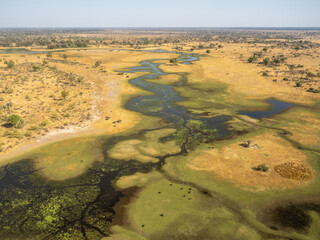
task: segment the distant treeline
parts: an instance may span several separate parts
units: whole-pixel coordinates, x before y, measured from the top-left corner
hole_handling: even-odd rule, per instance
[[[319,44],[301,40],[307,36],[313,36],[320,35],[320,31],[312,30],[314,31],[280,31],[245,29],[126,29],[105,29],[107,30],[99,29],[0,29],[0,47],[20,47],[41,46],[49,49],[64,48],[78,48],[87,47],[91,45],[115,45],[136,47],[151,46],[149,45],[160,46],[163,44],[173,44],[180,45],[190,42],[198,42],[204,43],[214,41],[224,43],[249,43],[253,44],[260,43],[267,43],[282,47],[290,47],[299,49],[308,48],[319,47]]]

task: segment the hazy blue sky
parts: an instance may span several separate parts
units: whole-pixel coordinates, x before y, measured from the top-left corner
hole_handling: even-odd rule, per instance
[[[0,27],[320,27],[320,0],[206,0],[159,0],[155,1],[151,0],[0,0]]]

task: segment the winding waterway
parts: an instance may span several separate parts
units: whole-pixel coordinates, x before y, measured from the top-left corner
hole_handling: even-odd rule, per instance
[[[36,172],[40,171],[34,167],[34,159],[30,158],[22,160],[4,167],[0,169],[0,236],[4,238],[24,238],[36,236],[37,239],[61,239],[67,236],[71,236],[76,239],[96,239],[100,237],[110,235],[109,227],[115,216],[114,206],[124,194],[114,187],[114,181],[122,176],[131,175],[137,172],[148,172],[155,168],[161,171],[161,167],[167,157],[183,154],[194,147],[194,137],[198,142],[206,142],[229,137],[233,134],[224,123],[232,118],[230,116],[206,117],[189,112],[186,108],[176,104],[184,99],[175,90],[173,85],[158,84],[147,80],[159,79],[167,74],[160,69],[159,59],[141,62],[140,66],[123,70],[122,73],[134,73],[145,72],[145,75],[130,80],[131,83],[154,94],[147,96],[140,96],[132,99],[125,105],[127,109],[151,116],[155,116],[164,119],[163,127],[175,128],[180,134],[170,136],[162,141],[181,139],[181,151],[178,153],[159,157],[159,163],[141,163],[134,160],[126,161],[121,161],[113,159],[108,156],[108,150],[121,141],[134,138],[144,133],[142,132],[129,136],[112,137],[107,139],[102,138],[104,153],[104,161],[95,163],[88,171],[81,176],[73,179],[57,182],[47,180]],[[190,64],[200,58],[194,54],[183,54],[178,58],[181,64]],[[181,86],[187,83],[187,75],[179,73],[181,79],[175,86]],[[280,111],[273,111],[271,115],[268,110],[267,118]],[[282,107],[280,112],[292,106]],[[270,104],[278,105],[277,101]],[[254,113],[250,117],[257,117]],[[199,123],[196,127],[192,123]]]

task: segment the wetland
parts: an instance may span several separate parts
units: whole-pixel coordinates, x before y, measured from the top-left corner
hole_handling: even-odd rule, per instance
[[[10,79],[26,69],[20,68],[21,58],[36,66],[45,61],[39,70],[35,68],[34,78],[48,79],[46,74],[53,68],[70,82],[56,81],[57,95],[63,89],[69,89],[71,96],[51,98],[56,101],[57,119],[52,118],[52,112],[40,116],[53,121],[45,125],[48,130],[56,128],[57,132],[47,142],[44,127],[37,129],[30,127],[28,131],[39,131],[37,138],[28,138],[27,147],[18,152],[20,142],[10,151],[19,153],[7,158],[4,151],[0,171],[0,239],[318,239],[320,235],[319,141],[320,137],[318,94],[310,92],[306,93],[285,83],[269,91],[270,84],[278,84],[249,71],[248,64],[232,58],[224,59],[225,53],[206,53],[200,48],[191,52],[173,49],[173,45],[168,44],[162,48],[156,47],[145,49],[100,48],[96,46],[84,49],[53,51],[49,57],[47,49],[7,49],[2,52],[5,59],[17,62],[13,69],[2,67],[2,79]],[[65,122],[66,129],[71,122],[75,125],[86,122],[81,117],[77,120],[77,115],[86,114],[89,108],[92,117],[86,117],[87,126],[70,132],[74,135],[62,132],[64,138],[59,138],[59,118]],[[232,73],[228,66],[232,60],[239,70]],[[61,112],[66,109],[75,117],[71,120]],[[79,111],[72,105],[73,101],[82,103]],[[233,47],[226,44],[224,51],[233,51]],[[7,108],[5,114],[12,114],[16,109]],[[262,80],[256,85],[247,83],[251,81]],[[90,93],[96,93],[94,100],[90,100]],[[38,103],[34,106],[46,106],[47,103]],[[173,58],[177,58],[177,63],[171,63]],[[72,71],[72,76],[63,73]],[[31,80],[30,87],[36,82]]]

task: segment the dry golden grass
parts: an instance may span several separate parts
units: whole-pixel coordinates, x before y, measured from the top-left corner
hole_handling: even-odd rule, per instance
[[[80,75],[70,75],[71,71],[66,72],[43,63],[44,57],[42,56],[38,58],[34,55],[17,55],[13,54],[5,57],[7,61],[13,60],[16,64],[12,69],[0,68],[0,76],[1,80],[0,85],[1,93],[0,91],[1,106],[5,106],[9,103],[13,103],[11,107],[1,108],[0,130],[2,146],[1,148],[3,154],[26,142],[34,141],[38,137],[46,135],[50,131],[57,129],[64,129],[70,126],[84,127],[94,114],[92,94],[93,94],[92,85],[88,80]],[[13,114],[18,115],[24,120],[24,126],[21,128],[10,127],[5,125],[8,117]],[[64,100],[61,94],[65,89],[69,94]]]
[[[240,145],[243,142],[238,142],[233,144],[227,145],[219,149],[208,150],[197,156],[189,160],[188,165],[192,169],[200,171],[211,171],[216,178],[227,180],[239,185],[263,188],[271,188],[275,189],[280,188],[290,188],[303,185],[305,182],[290,179],[282,177],[274,168],[282,164],[292,163],[305,166],[311,174],[310,166],[306,163],[307,157],[302,151],[294,148],[288,142],[277,136],[270,133],[265,133],[252,137],[253,143],[253,147],[249,148],[246,148]],[[261,164],[265,164],[269,169],[267,172],[257,171],[253,170]],[[310,178],[302,180],[310,180],[312,178],[310,173]]]
[[[128,80],[144,73],[118,75],[116,71],[124,68],[137,66],[139,62],[149,59],[169,59],[178,56],[172,53],[153,53],[134,51],[124,51],[100,48],[98,46],[85,50],[68,50],[64,52],[53,52],[52,58],[48,60],[50,66],[67,73],[75,73],[79,76],[83,76],[85,83],[88,87],[81,97],[86,101],[77,110],[81,116],[91,113],[91,120],[87,125],[87,129],[82,131],[85,134],[93,133],[98,134],[114,134],[128,130],[140,122],[142,118],[139,113],[128,111],[123,108],[124,99],[131,95],[142,94],[149,94],[130,84]],[[215,45],[222,44],[222,48],[216,47],[198,61],[190,65],[179,64],[173,65],[167,62],[159,68],[169,73],[189,73],[188,78],[189,83],[226,84],[227,88],[222,96],[226,102],[231,104],[250,99],[257,100],[271,98],[302,104],[313,104],[316,100],[320,100],[320,94],[311,93],[306,91],[309,87],[319,88],[318,77],[305,83],[300,88],[294,87],[295,83],[294,79],[283,81],[284,76],[290,78],[291,74],[285,64],[273,67],[255,63],[248,63],[247,59],[255,52],[261,52],[267,44],[231,43],[221,43],[213,41]],[[286,56],[288,64],[302,64],[309,72],[317,73],[319,65],[317,60],[320,55],[318,49],[294,50],[288,48],[267,46],[269,50],[264,52],[261,59],[282,54]],[[136,139],[127,141],[120,149],[119,154],[126,152],[128,158],[137,157],[142,161],[156,161],[154,155],[159,154],[159,149],[153,149],[154,143],[141,147],[145,142]],[[287,129],[294,132],[293,139],[313,146],[317,145],[318,137],[308,125],[307,129],[298,123],[289,124]],[[237,181],[233,178],[229,180],[242,184],[258,186],[259,184],[252,178],[252,174],[263,177],[276,174],[273,170],[269,173],[253,172],[250,165],[261,164],[260,160],[252,160],[245,171],[240,174],[242,177],[237,176]],[[35,63],[40,65],[46,57],[42,55],[2,55],[2,59],[8,60],[12,58],[18,65],[25,61]],[[7,146],[12,140],[15,146],[10,149],[4,148],[2,155],[6,155],[11,151],[17,152],[17,147],[25,145],[24,152],[29,146],[36,146],[42,142],[36,143],[35,139],[25,138],[17,140],[5,138]],[[278,173],[276,178],[270,180],[270,185],[266,184],[269,180],[262,181],[261,186],[272,187],[297,186],[299,182],[281,178]],[[179,80],[179,75],[168,75],[162,77],[159,82],[169,84]],[[39,101],[51,91],[57,93],[57,86],[52,84],[45,87]],[[275,147],[288,144],[284,142],[279,145],[279,139],[271,136],[266,145]],[[48,131],[65,124],[68,129],[70,120],[65,123],[57,120],[56,125],[49,123]],[[185,52],[191,48],[200,44],[196,42],[181,43]],[[76,112],[72,117],[74,126],[82,126],[84,119],[78,119]],[[317,116],[312,118],[305,116],[305,122],[312,122],[312,126],[317,126],[318,122]],[[167,50],[172,50],[177,46],[173,44],[165,44],[160,47]],[[80,89],[79,85],[70,90],[71,95],[79,94]],[[231,158],[223,163],[228,167],[237,162]],[[197,53],[205,54],[206,49],[193,51]],[[221,158],[225,153],[217,152],[216,158]],[[126,33],[121,33],[117,36],[122,40]],[[96,61],[101,61],[100,66],[94,67]],[[37,87],[43,87],[44,83],[39,81]],[[261,76],[264,71],[268,71],[268,76]],[[51,141],[58,140],[53,133]],[[82,133],[70,130],[77,136]],[[22,105],[21,110],[25,112],[26,106]],[[63,60],[63,54],[68,55],[67,59]],[[51,81],[56,81],[56,76],[52,76]],[[71,137],[69,131],[64,137]],[[225,171],[225,166],[221,166],[221,171]],[[278,151],[285,151],[281,147]],[[50,102],[44,104],[51,106]],[[39,113],[44,114],[40,108]],[[293,149],[289,144],[288,148]]]
[[[290,119],[284,127],[284,128],[292,133],[289,137],[293,140],[307,147],[312,148],[320,148],[320,123],[319,114],[315,113],[311,111],[303,111],[296,109],[298,110],[292,110],[287,113],[283,116]]]
[[[78,50],[69,50],[62,52],[53,52],[49,59],[44,55],[21,54],[0,55],[2,61],[1,66],[5,67],[4,60],[13,60],[16,64],[12,71],[2,67],[1,71],[6,74],[11,71],[22,78],[26,77],[30,80],[23,83],[25,85],[17,84],[12,94],[0,93],[4,104],[10,101],[14,103],[12,111],[5,114],[2,125],[9,114],[18,114],[25,120],[26,124],[22,129],[9,129],[17,132],[18,138],[9,138],[3,135],[7,129],[1,127],[2,152],[0,154],[1,159],[8,158],[32,149],[37,146],[70,137],[77,137],[84,134],[105,134],[109,135],[119,133],[131,128],[141,121],[141,114],[126,110],[122,106],[126,97],[144,92],[129,83],[129,79],[140,75],[142,73],[118,75],[117,71],[125,68],[137,66],[140,61],[151,59],[172,58],[176,54],[150,53],[146,52],[109,50],[95,48],[91,50],[82,51]],[[67,86],[57,84],[61,79],[60,75],[52,70],[52,67],[65,74],[73,73],[83,78],[83,83]],[[38,131],[32,130],[32,137],[25,137],[24,134],[29,132],[28,128],[34,124]],[[70,93],[66,100],[62,100],[61,91],[66,88]],[[47,120],[48,124],[44,127],[39,127],[40,119]],[[33,66],[40,66],[41,70],[30,72]],[[9,76],[7,83],[15,80],[16,76]],[[101,65],[95,68],[95,61],[101,61]],[[1,88],[5,89],[6,85],[3,80]],[[26,94],[30,96],[30,101],[25,98]],[[67,54],[67,59],[63,59],[63,54]],[[40,92],[35,94],[33,90],[37,90]],[[43,65],[44,60],[49,62]]]
[[[226,100],[228,103],[228,95],[232,95],[236,94],[241,95],[246,99],[257,99],[276,98],[280,100],[304,104],[310,104],[314,103],[314,99],[320,99],[320,94],[309,93],[305,90],[310,87],[320,88],[319,82],[312,83],[304,88],[300,88],[294,87],[295,83],[291,82],[283,81],[284,73],[288,69],[284,66],[279,67],[277,75],[274,70],[273,70],[258,64],[253,63],[251,64],[239,58],[239,54],[247,54],[248,56],[242,58],[247,59],[251,54],[247,49],[241,48],[241,44],[240,46],[226,46],[221,50],[211,53],[209,57],[203,58],[192,66],[192,73],[189,78],[189,82],[202,83],[200,82],[213,83],[219,81],[227,84],[228,86]],[[268,77],[262,76],[262,72],[267,70],[270,71]],[[303,64],[307,65],[307,60],[299,62]],[[272,81],[277,78],[277,82]]]

